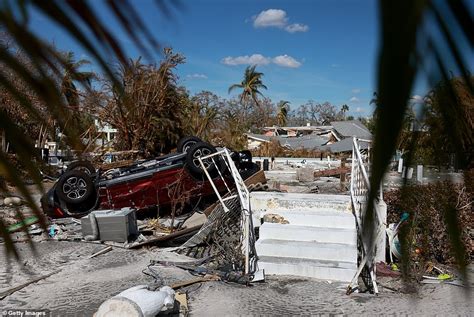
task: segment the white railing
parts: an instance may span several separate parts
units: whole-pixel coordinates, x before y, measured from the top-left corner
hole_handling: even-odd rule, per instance
[[[353,137],[352,164],[350,191],[352,210],[356,221],[358,246],[358,269],[348,288],[347,292],[351,293],[358,289],[358,278],[362,275],[362,279],[371,292],[378,294],[378,289],[376,281],[375,269],[376,249],[381,246],[381,241],[384,237],[383,223],[379,217],[381,213],[380,207],[383,200],[381,187],[378,199],[373,205],[375,209],[374,225],[375,231],[375,241],[367,241],[363,235],[364,219],[368,203],[368,197],[370,190],[369,169],[370,165],[369,158],[371,140],[360,139]],[[364,143],[367,144],[367,155],[362,155],[360,146]]]
[[[231,189],[227,184],[223,175],[216,161],[221,159],[231,174],[235,185],[240,202],[241,210],[241,227],[242,231],[241,240],[241,247],[245,262],[244,266],[246,275],[255,273],[256,267],[256,255],[251,259],[251,254],[255,254],[254,246],[253,227],[251,224],[251,220],[250,199],[249,192],[240,174],[231,157],[228,149],[225,148],[207,156],[199,157],[198,159],[202,168],[214,190],[225,212],[229,212],[229,209],[226,204],[226,201],[236,197],[235,195],[224,198],[221,195],[215,184],[213,179],[208,172],[203,162],[206,159],[211,159],[218,172],[220,178],[224,183],[229,194],[231,194]]]

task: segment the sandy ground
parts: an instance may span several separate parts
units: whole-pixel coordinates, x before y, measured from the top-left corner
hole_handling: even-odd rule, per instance
[[[467,293],[465,288],[449,285],[422,285],[417,294],[403,294],[382,288],[379,296],[360,294],[345,295],[346,284],[337,283],[313,279],[284,276],[268,276],[266,283],[259,283],[249,287],[221,282],[210,282],[186,288],[189,298],[189,308],[192,316],[227,316],[330,315],[374,315],[473,316],[473,291]],[[36,254],[24,243],[16,243],[22,258],[18,262],[13,259],[9,260],[4,252],[4,245],[0,243],[0,293],[6,290],[46,274],[55,273],[49,277],[22,289],[0,301],[0,316],[9,310],[22,309],[47,309],[51,311],[51,316],[92,316],[102,302],[124,290],[136,285],[152,283],[154,279],[141,273],[152,259],[163,259],[163,254],[157,249],[126,250],[118,248],[92,259],[87,258],[106,246],[81,242],[69,242],[45,241],[36,244]],[[195,278],[186,271],[173,267],[161,267],[159,271],[161,283],[165,285]],[[308,189],[315,184],[295,184],[294,175],[276,175],[274,179],[289,187],[299,185],[295,190]],[[329,179],[319,179],[318,186],[322,193],[337,188],[339,180]],[[470,266],[470,282],[474,281],[474,268]],[[40,194],[34,193],[37,200]]]
[[[266,282],[249,287],[221,282],[209,282],[188,287],[189,307],[192,316],[238,316],[249,315],[253,316],[298,315],[409,315],[446,316],[455,315],[468,316],[473,314],[473,293],[466,293],[464,288],[450,285],[423,285],[418,294],[412,295],[397,293],[382,288],[379,296],[360,294],[345,295],[345,284],[305,278],[274,276],[267,278]],[[102,302],[125,289],[136,285],[152,283],[153,279],[143,274],[142,270],[149,264],[150,259],[163,259],[164,255],[157,249],[126,250],[115,248],[110,252],[91,259],[87,257],[105,246],[78,242],[63,242],[47,241],[37,244],[35,256],[26,244],[17,244],[22,255],[21,262],[10,261],[9,266],[6,256],[0,257],[0,293],[13,286],[18,285],[42,275],[60,270],[59,272],[39,282],[32,284],[0,301],[0,314],[11,309],[49,309],[53,316],[91,316]],[[194,277],[187,272],[174,267],[160,267],[159,271],[161,282],[168,285],[178,281],[188,280]],[[471,276],[474,271],[471,266]]]

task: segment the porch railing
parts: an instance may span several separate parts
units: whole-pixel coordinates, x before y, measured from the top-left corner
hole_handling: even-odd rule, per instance
[[[351,177],[350,192],[352,210],[355,218],[357,231],[358,259],[358,269],[347,290],[348,294],[353,292],[359,289],[359,276],[370,292],[378,294],[375,271],[376,248],[380,245],[380,241],[384,236],[383,223],[380,218],[380,211],[381,202],[383,202],[382,189],[380,188],[378,197],[374,203],[375,213],[374,221],[375,235],[375,241],[367,241],[363,235],[365,213],[367,212],[368,198],[370,187],[369,173],[370,165],[369,159],[371,140],[358,139],[354,137],[353,140]],[[366,144],[367,154],[363,155],[361,149],[361,144]]]

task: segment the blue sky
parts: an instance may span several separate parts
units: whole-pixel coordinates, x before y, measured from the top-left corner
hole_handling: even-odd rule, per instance
[[[292,0],[281,1],[253,0],[182,0],[183,8],[174,11],[174,15],[170,20],[162,16],[152,1],[138,0],[132,2],[156,37],[162,45],[170,47],[186,56],[186,63],[178,68],[181,83],[193,94],[207,89],[227,99],[238,93],[227,94],[230,85],[241,81],[245,67],[252,63],[258,63],[257,70],[264,73],[264,82],[269,89],[262,93],[274,101],[289,100],[293,110],[310,99],[319,102],[328,101],[337,106],[347,103],[352,114],[365,116],[371,113],[369,102],[374,91],[378,37],[377,2],[373,0]],[[74,51],[77,56],[88,57],[84,51],[44,18],[36,15],[32,20],[32,28],[46,39],[54,42],[60,49]],[[110,19],[110,27],[121,40],[123,48],[131,58],[137,58],[140,54],[116,23]],[[419,82],[413,94],[424,95],[427,89],[425,84]],[[98,12],[106,18],[101,1],[92,1]],[[159,61],[158,53],[154,58]]]

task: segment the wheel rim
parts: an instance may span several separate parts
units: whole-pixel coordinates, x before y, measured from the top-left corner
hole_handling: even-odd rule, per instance
[[[201,168],[201,166],[198,158],[204,156],[206,156],[212,153],[211,149],[203,148],[201,149],[197,149],[193,154],[193,163],[196,167]],[[212,158],[205,158],[207,159],[202,159],[203,164],[206,170],[208,170],[211,166],[213,163]]]
[[[84,166],[78,166],[74,168],[71,170],[76,170],[81,171],[89,175],[91,175],[91,171],[89,170],[90,169]]]
[[[188,141],[190,142],[186,142],[183,146],[183,152],[186,153],[187,153],[189,149],[197,143],[196,141]]]
[[[86,181],[82,178],[73,176],[67,179],[66,180],[62,187],[62,190],[66,197],[67,197],[72,200],[77,200],[82,198],[86,195],[87,191],[87,185]]]

